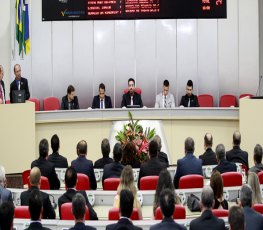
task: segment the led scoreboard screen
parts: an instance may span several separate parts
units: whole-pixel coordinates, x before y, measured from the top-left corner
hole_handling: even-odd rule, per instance
[[[227,18],[226,7],[226,0],[42,0],[42,21],[65,20],[97,20],[140,19],[166,19],[189,18]]]

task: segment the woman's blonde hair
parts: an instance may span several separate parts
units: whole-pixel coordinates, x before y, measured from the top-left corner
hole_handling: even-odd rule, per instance
[[[249,172],[248,175],[248,183],[251,187],[252,191],[252,205],[255,204],[262,203],[261,194],[260,186],[259,181],[257,174],[253,172]]]
[[[128,165],[123,168],[120,178],[120,183],[117,190],[117,193],[120,194],[120,191],[124,189],[126,189],[130,190],[133,194],[135,197],[137,193],[137,190],[134,183],[134,177],[132,167],[129,165]]]

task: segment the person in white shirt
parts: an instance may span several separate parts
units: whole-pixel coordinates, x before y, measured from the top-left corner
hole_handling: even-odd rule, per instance
[[[162,93],[158,94],[156,97],[155,104],[155,108],[175,108],[175,99],[173,95],[174,94],[169,93],[169,82],[168,80],[164,80],[163,85],[163,89]]]

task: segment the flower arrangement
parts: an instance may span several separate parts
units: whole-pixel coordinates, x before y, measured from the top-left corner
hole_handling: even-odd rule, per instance
[[[134,121],[131,113],[129,110],[128,114],[129,116],[129,120],[128,124],[124,124],[123,129],[123,130],[117,132],[117,135],[115,136],[116,140],[120,142],[123,146],[124,145],[128,142],[133,142],[136,148],[136,156],[137,158],[141,163],[146,161],[148,158],[148,145],[150,140],[154,137],[155,133],[155,129],[150,129],[148,126],[145,131],[144,131],[142,126],[139,124],[139,120]]]

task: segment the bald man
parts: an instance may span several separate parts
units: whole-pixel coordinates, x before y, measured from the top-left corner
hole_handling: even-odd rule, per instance
[[[28,206],[29,204],[29,199],[32,191],[37,190],[39,190],[40,187],[41,173],[38,167],[33,167],[30,172],[30,183],[31,187],[26,191],[22,192],[20,197],[21,203],[21,205],[25,205]],[[56,215],[54,209],[51,204],[49,197],[50,196],[46,193],[41,191],[40,192],[42,199],[43,205],[43,209],[42,218],[45,219],[55,219],[56,217]]]
[[[204,147],[205,151],[202,156],[201,154],[198,158],[202,160],[202,165],[217,165],[218,162],[217,161],[215,152],[212,149],[213,141],[213,137],[211,133],[206,133],[204,137]]]

